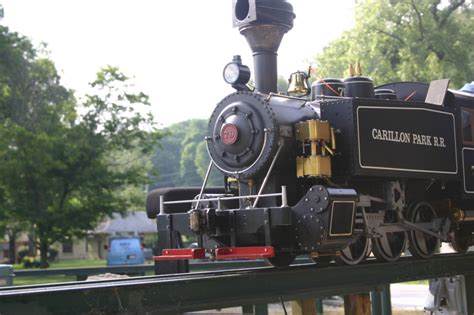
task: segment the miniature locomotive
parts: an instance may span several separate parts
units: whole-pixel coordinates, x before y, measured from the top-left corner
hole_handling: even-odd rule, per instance
[[[474,83],[468,84],[460,91],[447,90],[447,81],[441,80],[429,84],[413,82],[390,83],[375,88],[370,78],[354,75],[344,80],[321,79],[312,84],[310,97],[305,73],[298,72],[291,76],[289,95],[277,94],[277,51],[284,34],[292,28],[294,16],[291,4],[284,0],[233,0],[233,23],[247,39],[253,52],[255,90],[251,91],[246,84],[250,77],[250,71],[237,55],[224,69],[224,79],[237,90],[219,102],[210,118],[206,138],[211,163],[202,187],[158,189],[149,193],[147,200],[147,216],[157,219],[160,248],[156,261],[200,259],[250,259],[265,258],[275,266],[288,266],[297,255],[308,255],[319,264],[334,259],[349,264],[356,264],[366,258],[370,251],[380,260],[396,261],[408,247],[413,257],[430,258],[438,249],[440,242],[450,242],[457,252],[466,252],[471,244],[474,225],[474,127]],[[206,187],[209,171],[213,166],[223,173],[223,187]],[[181,248],[179,238],[184,235],[197,238],[197,248]]]

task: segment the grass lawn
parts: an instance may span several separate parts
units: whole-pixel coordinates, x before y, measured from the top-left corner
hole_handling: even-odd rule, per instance
[[[57,268],[71,268],[92,267],[96,267],[105,266],[106,264],[106,260],[102,260],[96,259],[98,260],[86,259],[76,259],[74,260],[63,260],[58,262],[54,262],[50,264],[50,269]],[[25,269],[22,264],[17,264],[13,265],[15,270],[21,269]]]
[[[54,275],[48,275],[46,276],[24,277],[14,277],[14,285],[27,285],[49,283],[67,282],[72,281],[76,281],[76,276]],[[49,269],[62,268],[72,268],[95,267],[102,267],[106,265],[106,260],[93,260],[85,259],[81,260],[77,260],[65,260],[58,262],[51,263]],[[20,264],[14,264],[14,270],[35,270],[32,268],[26,269]]]
[[[15,277],[13,281],[14,286],[25,285],[32,285],[39,284],[54,283],[67,282],[76,281],[76,277],[74,276],[56,275],[47,275],[47,276],[25,277]]]

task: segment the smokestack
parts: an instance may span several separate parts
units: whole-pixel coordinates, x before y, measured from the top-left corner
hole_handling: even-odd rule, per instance
[[[295,16],[292,5],[285,0],[233,0],[233,23],[234,27],[238,27],[240,32],[246,39],[253,53],[254,63],[254,72],[255,88],[257,92],[264,93],[277,92],[277,52],[284,34],[292,28]]]

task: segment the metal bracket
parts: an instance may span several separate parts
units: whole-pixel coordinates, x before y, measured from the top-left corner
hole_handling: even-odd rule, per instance
[[[237,243],[236,231],[235,226],[235,213],[234,211],[230,211],[230,217],[229,215],[230,225],[230,239],[231,247],[236,247]]]
[[[266,208],[264,211],[264,221],[265,239],[265,245],[270,246],[272,245],[271,232],[271,213],[270,209]]]
[[[388,204],[390,208],[396,210],[398,214],[402,214],[401,213],[405,206],[405,193],[399,181],[395,181],[387,183],[386,188],[386,197]]]
[[[442,236],[440,232],[434,232],[423,227],[419,224],[415,224],[404,219],[400,221],[400,225],[407,228],[411,230],[416,230],[427,234],[437,238],[443,241],[448,241],[447,236],[447,235]],[[435,225],[435,229],[439,231],[439,227],[441,224],[441,219],[437,219],[432,223]]]

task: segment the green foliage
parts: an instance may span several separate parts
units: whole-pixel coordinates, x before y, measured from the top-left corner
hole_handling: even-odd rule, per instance
[[[360,61],[364,69],[365,74],[371,76],[377,84],[398,81],[423,81],[428,82],[435,79],[450,78],[453,86],[459,87],[473,79],[474,65],[474,54],[471,48],[474,38],[474,9],[472,1],[460,0],[451,0],[444,2],[437,0],[403,0],[399,1],[387,0],[366,0],[358,3],[356,10],[356,22],[353,28],[343,33],[341,37],[333,41],[321,54],[315,58],[319,77],[339,77],[343,76],[348,64]]]
[[[167,135],[156,149],[153,159],[154,168],[160,171],[159,176],[153,176],[152,181],[152,188],[169,187],[194,186],[201,186],[207,170],[210,160],[207,151],[206,143],[204,139],[207,128],[207,120],[195,119],[178,123],[164,129],[163,133]],[[214,168],[211,174],[207,186],[222,185],[223,182],[221,173]]]
[[[38,257],[24,256],[22,259],[22,264],[24,268],[39,268],[41,265],[40,260]]]
[[[278,75],[277,88],[278,92],[281,93],[286,94],[288,89],[288,78],[283,77],[285,76],[280,75],[279,77]]]
[[[27,39],[0,27],[0,54],[8,58],[0,58],[0,91],[4,91],[0,98],[0,208],[4,214],[4,222],[23,224],[24,229],[29,228],[36,236],[40,246],[42,266],[46,265],[47,251],[50,244],[75,236],[82,236],[91,229],[106,215],[116,212],[123,212],[144,202],[144,186],[147,181],[150,164],[146,161],[160,136],[155,130],[152,114],[143,114],[149,105],[147,95],[133,90],[128,78],[115,67],[107,67],[101,70],[92,84],[93,93],[86,96],[83,106],[79,107],[72,93],[61,85],[56,69],[52,61],[46,58],[36,58],[36,52]]]

